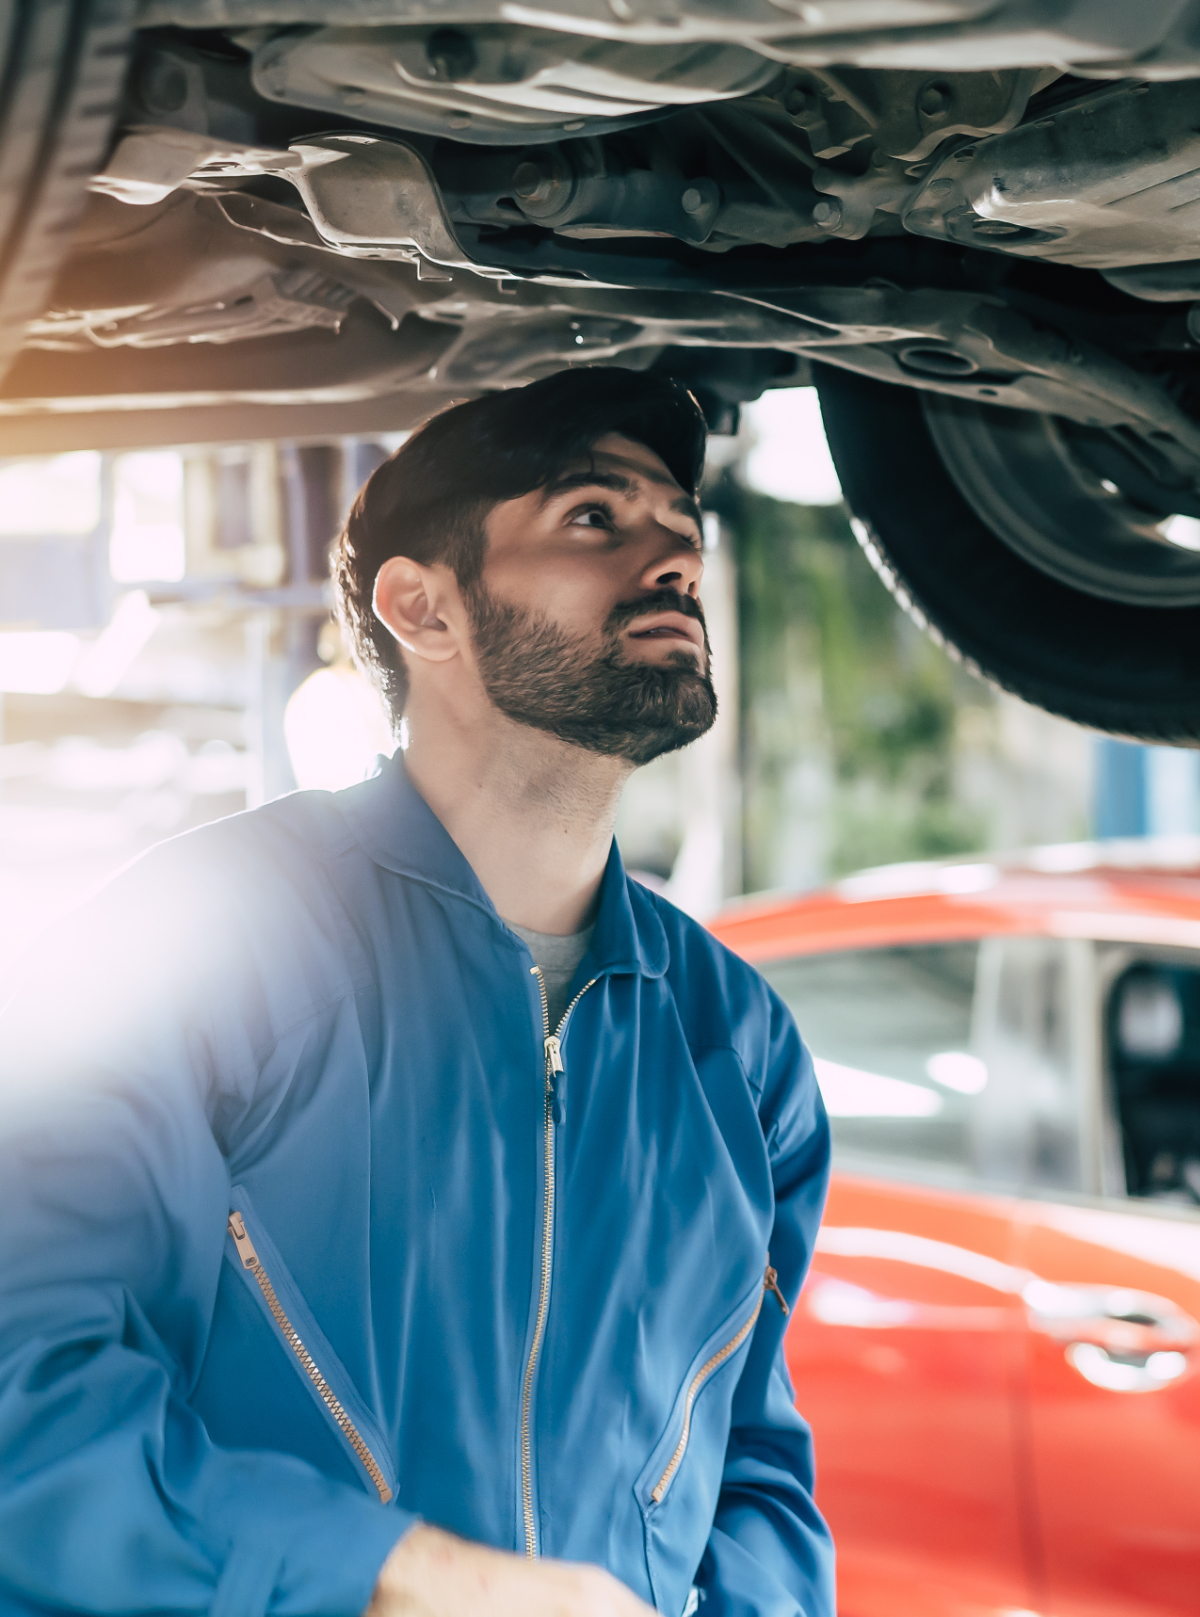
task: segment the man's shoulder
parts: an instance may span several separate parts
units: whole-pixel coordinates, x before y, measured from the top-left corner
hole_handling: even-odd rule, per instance
[[[154,845],[115,873],[75,910],[71,928],[96,940],[119,936],[177,961],[232,958],[245,950],[268,957],[283,941],[290,956],[304,937],[329,939],[344,930],[332,922],[331,910],[354,900],[356,886],[369,879],[370,862],[338,859],[356,846],[331,792],[298,792],[268,804],[207,823]],[[63,924],[52,929],[61,938]]]
[[[651,906],[665,932],[669,954],[666,975],[682,1017],[711,1038],[738,1046],[747,1039],[756,1042],[768,1036],[773,1010],[774,995],[757,969],[717,939],[707,927],[672,903],[669,899],[629,878],[640,899]]]
[[[240,882],[251,869],[259,880],[269,880],[272,875],[300,883],[315,874],[314,858],[336,855],[356,845],[337,802],[342,794],[319,790],[297,791],[263,805],[205,823],[155,845],[124,868],[120,875],[223,883],[223,877]]]
[[[369,979],[363,951],[341,913],[347,906],[322,874],[324,849],[337,849],[337,810],[328,793],[301,794],[213,822],[156,845],[119,871],[70,913],[56,920],[35,940],[7,988],[15,1016],[25,1019],[56,997],[76,1009],[75,1021],[98,1043],[103,1035],[125,1052],[200,1026],[223,1046],[227,1066],[232,1048],[262,1052],[282,1031],[343,998]]]

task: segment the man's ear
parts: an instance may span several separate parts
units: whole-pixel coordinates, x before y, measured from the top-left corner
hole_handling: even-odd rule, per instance
[[[394,556],[384,562],[378,573],[373,594],[373,612],[408,653],[429,661],[450,661],[460,652],[455,625],[462,615],[453,609],[459,602],[458,592],[450,570],[441,566],[428,567],[404,556]]]

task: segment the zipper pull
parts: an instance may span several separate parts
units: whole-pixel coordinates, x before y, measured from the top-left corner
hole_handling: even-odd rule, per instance
[[[562,1126],[565,1115],[563,1084],[565,1080],[565,1066],[562,1055],[560,1038],[556,1035],[546,1035],[544,1042],[547,1066],[547,1083],[550,1095],[553,1120],[556,1126]]]
[[[790,1308],[778,1284],[778,1275],[776,1269],[769,1264],[769,1255],[763,1283],[764,1291],[769,1291],[774,1294],[785,1317],[790,1314]]]
[[[259,1267],[259,1259],[252,1242],[245,1229],[243,1215],[237,1210],[230,1212],[227,1227],[233,1239],[244,1268],[253,1269]]]

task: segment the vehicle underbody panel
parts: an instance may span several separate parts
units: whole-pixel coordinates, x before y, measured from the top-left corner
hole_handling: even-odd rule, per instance
[[[1133,734],[1200,738],[1200,634],[1188,615],[1200,610],[1200,0],[553,0],[144,0],[130,24],[127,0],[55,0],[72,8],[76,55],[61,54],[59,107],[82,107],[54,164],[0,165],[0,313],[16,311],[0,367],[0,455],[157,444],[378,434],[410,428],[447,401],[524,383],[576,363],[665,371],[692,387],[715,431],[733,430],[741,402],[815,380],[838,423],[834,453],[882,575],[912,614],[988,676],[1056,711]],[[1010,616],[995,650],[963,601],[911,582],[929,548],[915,503],[904,533],[870,495],[872,445],[854,438],[857,407],[911,442],[908,465],[927,464],[947,520],[1010,578]],[[1042,590],[1046,624],[1081,622],[1074,602],[1086,596],[1099,615],[1059,670],[1032,670],[1020,600]],[[1115,709],[1085,663],[1121,635],[1137,647],[1148,693]],[[126,74],[116,101],[81,102],[81,41],[96,38]],[[6,82],[22,87],[51,48],[24,8],[7,41]],[[0,144],[6,154],[33,150],[16,94],[0,110]],[[1133,618],[1111,611],[1175,619],[1167,636]],[[59,115],[46,97],[45,150]],[[24,253],[37,231],[56,248]],[[1182,694],[1164,719],[1163,690]]]
[[[818,7],[765,0],[556,0],[555,5],[284,0],[147,0],[108,154],[45,309],[31,324],[0,392],[0,450],[405,427],[446,398],[521,382],[574,362],[669,368],[692,383],[718,429],[763,388],[805,382],[812,357],[912,387],[1059,416],[1156,446],[1144,454],[1155,487],[1191,485],[1200,445],[1189,402],[1197,348],[1188,323],[1200,286],[1197,5],[987,4],[980,0],[842,0]]]

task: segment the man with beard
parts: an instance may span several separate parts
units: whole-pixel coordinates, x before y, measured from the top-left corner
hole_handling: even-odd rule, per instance
[[[6,1171],[0,1177],[0,1584],[6,1610],[266,1617],[602,1617],[691,1616],[831,1617],[831,1545],[813,1502],[810,1436],[793,1403],[781,1342],[814,1242],[827,1175],[828,1134],[810,1062],[787,1012],[755,972],[623,871],[612,833],[619,792],[632,768],[705,733],[716,712],[700,598],[702,417],[672,382],[599,369],[575,371],[445,411],[412,437],[362,490],[335,552],[335,591],[360,663],[377,681],[407,746],[368,782],[339,794],[301,793],[161,846],[116,880],[59,935],[0,1026]]]

